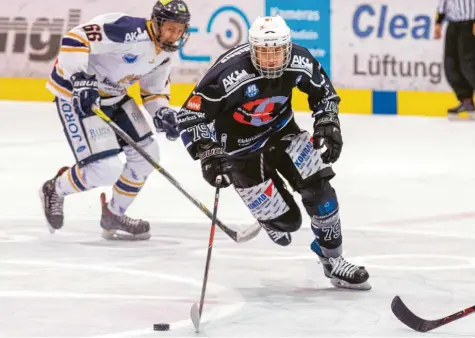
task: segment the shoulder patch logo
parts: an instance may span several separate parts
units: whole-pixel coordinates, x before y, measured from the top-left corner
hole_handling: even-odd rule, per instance
[[[252,98],[256,97],[259,93],[259,91],[256,85],[257,84],[252,84],[248,86],[247,87],[245,90],[245,96],[248,98]]]
[[[194,95],[189,99],[187,103],[186,108],[195,111],[200,111],[201,109],[201,104],[202,100],[201,96]]]
[[[313,71],[313,64],[307,57],[298,55],[294,55],[292,59],[291,68],[296,68],[303,69],[311,73],[312,75]]]
[[[137,28],[136,32],[132,32],[126,33],[124,41],[127,42],[133,42],[144,41],[148,39],[148,35],[146,31],[141,29],[142,28],[138,27]]]

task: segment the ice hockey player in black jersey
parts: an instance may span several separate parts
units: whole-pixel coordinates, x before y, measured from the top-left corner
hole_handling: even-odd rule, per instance
[[[198,84],[177,115],[181,138],[192,158],[201,161],[203,177],[213,186],[217,175],[224,175],[226,186],[232,184],[252,214],[275,243],[285,246],[291,243],[291,233],[299,230],[302,220],[300,210],[279,174],[287,180],[293,189],[300,194],[307,213],[311,218],[311,226],[315,236],[310,247],[321,260],[325,274],[334,286],[362,290],[367,290],[371,288],[368,282],[369,275],[365,268],[350,263],[342,257],[342,238],[337,196],[329,181],[335,176],[330,164],[339,158],[343,145],[338,114],[338,107],[340,100],[324,70],[307,49],[291,42],[290,29],[281,17],[258,17],[249,31],[249,43],[235,47],[221,56]],[[294,119],[291,105],[292,91],[294,87],[307,94],[314,121],[313,135],[299,128]],[[208,126],[213,123],[216,134],[214,138]]]

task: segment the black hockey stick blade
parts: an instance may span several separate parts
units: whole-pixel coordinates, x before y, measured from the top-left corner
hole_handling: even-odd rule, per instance
[[[198,303],[194,303],[191,308],[190,312],[190,316],[193,324],[195,328],[195,332],[198,333],[199,333],[200,320],[199,307]]]
[[[414,314],[403,302],[399,296],[395,296],[391,304],[392,311],[397,318],[404,324],[414,330],[420,332],[427,332],[466,316],[474,312],[475,312],[475,306],[473,306],[463,310],[440,319],[434,320],[427,320],[419,317]]]
[[[417,316],[410,310],[408,308],[403,302],[399,296],[395,296],[391,304],[392,311],[397,318],[404,324],[414,330],[420,332],[426,332],[436,327],[430,327],[430,321],[425,320]]]

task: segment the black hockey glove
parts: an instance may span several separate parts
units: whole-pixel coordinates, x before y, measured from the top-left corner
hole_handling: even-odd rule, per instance
[[[325,164],[336,162],[340,155],[342,149],[343,143],[340,128],[339,118],[335,115],[321,115],[316,117],[314,124],[313,145],[315,149],[322,150],[321,157]],[[324,147],[327,149],[322,149]]]
[[[231,167],[226,160],[227,155],[225,154],[223,149],[218,145],[214,143],[206,145],[198,145],[198,149],[197,156],[201,161],[202,173],[204,179],[211,185],[215,187],[216,185],[216,177],[221,174],[223,179],[221,183],[221,187],[228,187],[231,183],[228,175],[229,175]]]
[[[165,132],[167,139],[174,141],[179,137],[178,124],[177,122],[176,111],[168,107],[162,107],[156,112],[154,118],[153,116],[153,121],[156,128],[157,132]]]
[[[91,108],[92,104],[100,105],[100,96],[98,90],[98,83],[95,75],[89,75],[83,72],[80,72],[72,75],[71,80],[73,88],[72,93],[72,102],[76,113],[82,117],[93,116],[94,114]]]

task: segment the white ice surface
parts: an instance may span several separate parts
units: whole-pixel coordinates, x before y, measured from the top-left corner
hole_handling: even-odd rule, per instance
[[[370,272],[373,289],[368,292],[351,292],[332,288],[308,246],[313,237],[306,216],[302,229],[294,235],[294,243],[288,248],[277,247],[263,233],[247,244],[235,244],[218,230],[212,259],[202,336],[217,337],[319,337],[418,336],[396,320],[390,310],[390,301],[397,293],[417,313],[426,318],[437,318],[472,305],[475,301],[475,205],[475,123],[452,123],[443,119],[410,117],[341,115],[344,145],[340,161],[334,166],[337,174],[332,183],[338,194],[342,221],[345,255],[348,260],[365,265]],[[0,102],[0,185],[2,193],[0,204],[0,337],[96,337],[111,338],[195,336],[189,316],[190,306],[199,299],[208,239],[210,221],[158,173],[153,173],[130,211],[130,215],[152,221],[152,240],[138,243],[108,242],[101,239],[98,221],[100,214],[99,192],[104,191],[110,195],[110,187],[67,197],[65,227],[52,236],[47,232],[37,193],[39,187],[63,165],[72,165],[73,158],[66,143],[53,104]],[[201,178],[199,163],[191,161],[180,142],[171,143],[160,135],[162,165],[207,206],[212,205],[213,191]],[[233,190],[222,191],[219,218],[235,227],[252,222],[251,216]],[[436,337],[474,337],[475,318],[468,317],[427,334]],[[172,323],[170,332],[152,332],[152,324],[161,322]],[[297,116],[298,124],[311,131],[311,118],[303,113]]]

